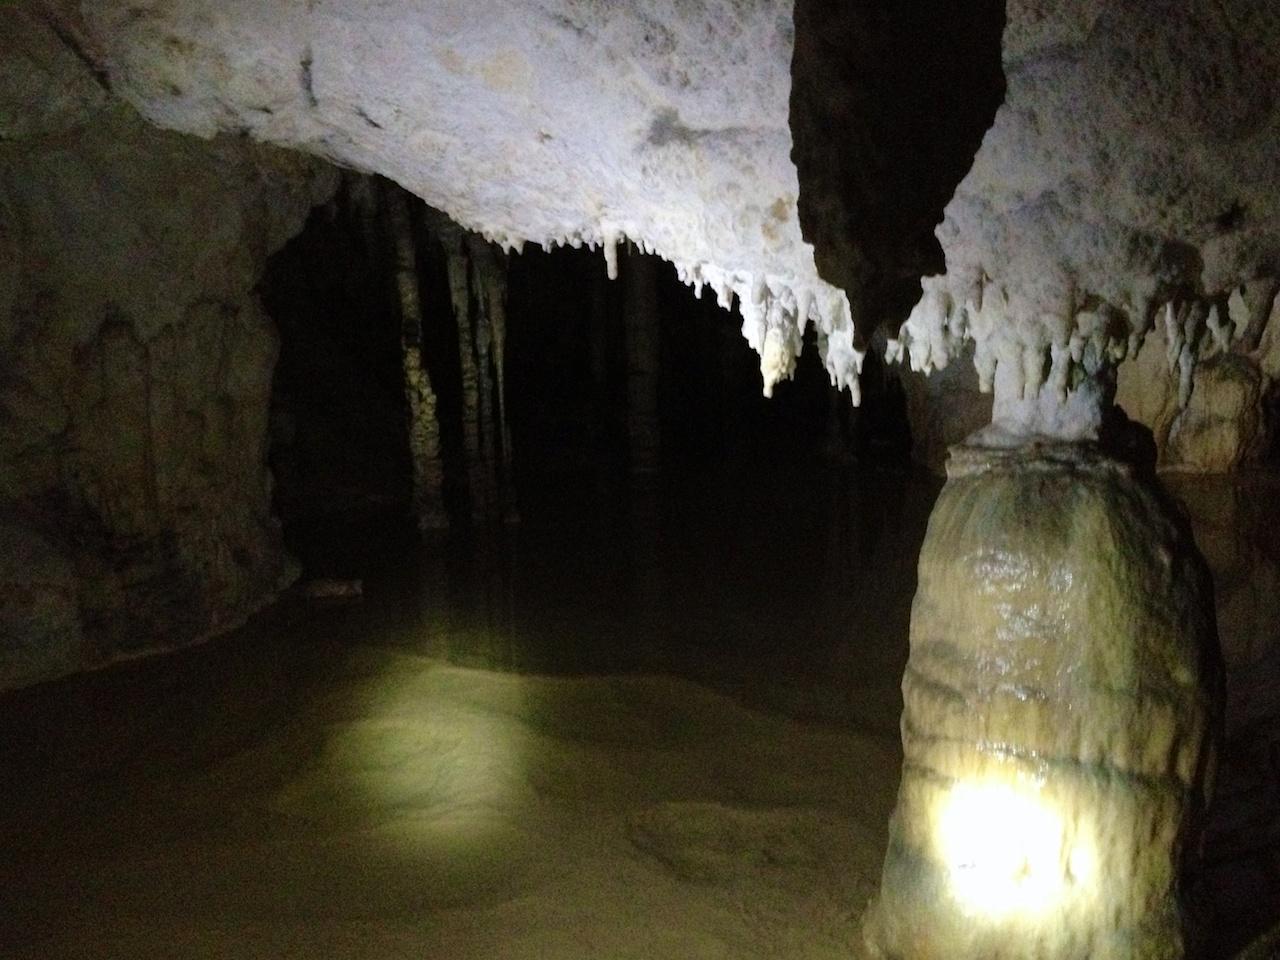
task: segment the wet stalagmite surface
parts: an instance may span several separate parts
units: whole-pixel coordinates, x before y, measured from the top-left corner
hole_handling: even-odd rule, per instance
[[[881,899],[869,925],[869,938],[890,957],[1030,960],[1179,958],[1184,955],[1177,887],[1179,862],[1201,802],[1211,720],[1217,713],[1217,645],[1207,571],[1175,515],[1132,470],[1084,445],[1044,444],[1012,449],[963,446],[952,449],[947,481],[930,518],[911,621],[911,653],[904,681],[904,773],[890,833]]]

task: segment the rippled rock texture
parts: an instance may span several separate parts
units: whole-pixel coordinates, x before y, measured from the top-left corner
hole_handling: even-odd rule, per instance
[[[1086,447],[1057,445],[998,451],[957,447],[922,549],[904,686],[904,772],[883,873],[881,899],[868,915],[867,938],[879,956],[901,958],[1019,958],[1176,958],[1184,952],[1177,891],[1181,850],[1201,805],[1216,642],[1211,595],[1200,557],[1158,498],[1125,468]]]

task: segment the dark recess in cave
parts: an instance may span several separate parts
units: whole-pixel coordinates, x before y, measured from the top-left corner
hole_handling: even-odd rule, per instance
[[[284,525],[291,549],[310,562],[322,551],[315,531],[327,529],[327,538],[337,540],[356,529],[393,535],[408,503],[409,454],[405,439],[405,406],[393,284],[389,279],[386,237],[379,231],[369,236],[346,180],[332,202],[313,211],[302,233],[271,258],[259,291],[264,305],[279,328],[281,344],[272,392],[270,465],[274,476],[274,506]]]
[[[911,441],[900,385],[873,353],[867,356],[860,409],[831,387],[810,337],[793,381],[781,385],[772,401],[761,396],[758,359],[741,339],[741,318],[679,283],[672,266],[629,249],[620,256],[622,279],[609,281],[599,251],[531,247],[506,259],[506,399],[513,454],[512,482],[519,514],[526,524],[550,523],[583,513],[585,501],[602,514],[625,512],[633,453],[628,432],[627,271],[652,278],[658,355],[656,382],[661,478],[650,481],[670,486],[783,465],[867,463],[880,472],[905,470]],[[355,576],[418,542],[409,509],[412,481],[397,301],[387,225],[368,205],[369,183],[349,174],[332,202],[313,211],[303,232],[271,259],[259,291],[280,332],[282,345],[273,389],[271,456],[275,502],[289,546],[309,574]],[[457,540],[473,526],[468,493],[459,330],[451,303],[445,251],[430,225],[440,216],[409,195],[416,246],[424,356],[438,400],[445,505]]]

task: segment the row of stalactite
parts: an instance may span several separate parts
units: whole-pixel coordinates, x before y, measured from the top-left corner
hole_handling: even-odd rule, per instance
[[[412,474],[411,512],[421,530],[442,529],[459,520],[472,523],[515,523],[519,518],[513,481],[512,444],[506,382],[508,258],[501,249],[461,227],[391,182],[351,173],[344,186],[363,223],[366,245],[390,253],[395,283]],[[626,347],[626,419],[628,458],[634,476],[657,470],[660,444],[659,383],[658,260],[637,254],[627,256],[622,279],[623,324]],[[591,330],[592,374],[607,378],[601,328]],[[460,440],[452,457],[445,441],[446,423]],[[604,323],[603,315],[592,317],[598,327]],[[601,290],[588,294],[600,300]]]
[[[345,185],[365,224],[367,244],[389,248],[395,281],[412,475],[411,510],[420,530],[443,529],[454,519],[475,522],[512,522],[518,519],[511,479],[511,445],[503,377],[506,330],[506,256],[479,237],[466,232],[391,182],[352,175]],[[447,456],[443,426],[447,415],[455,415],[462,448],[454,459]],[[442,400],[442,390],[451,385],[460,395],[451,410]],[[431,282],[442,273],[448,288],[445,297]],[[449,487],[459,491],[451,512]]]

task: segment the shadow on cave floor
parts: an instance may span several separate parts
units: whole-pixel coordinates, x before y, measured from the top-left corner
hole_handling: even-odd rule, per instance
[[[898,693],[917,550],[938,485],[930,478],[794,466],[727,475],[704,471],[653,482],[625,499],[606,481],[551,490],[520,528],[465,540],[444,538],[368,571],[364,601],[330,606],[289,598],[243,630],[202,647],[47,684],[0,698],[0,916],[0,955],[18,957],[136,957],[535,958],[847,958],[855,953],[859,914],[875,887],[898,776]],[[1174,487],[1191,504],[1197,535],[1214,569],[1230,679],[1229,734],[1201,896],[1227,951],[1275,916],[1280,667],[1272,611],[1280,565],[1257,489],[1200,482]]]

